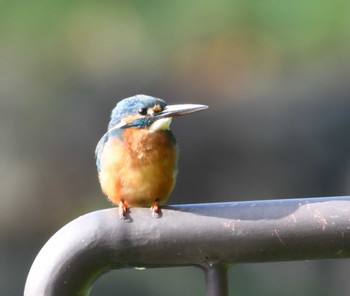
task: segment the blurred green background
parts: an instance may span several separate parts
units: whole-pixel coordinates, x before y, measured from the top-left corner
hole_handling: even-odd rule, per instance
[[[0,289],[2,295],[21,295],[27,274],[36,254],[53,233],[73,219],[85,213],[110,206],[100,191],[95,169],[94,154],[95,145],[106,129],[111,110],[118,100],[139,93],[143,93],[163,98],[169,103],[201,103],[211,105],[208,111],[174,120],[173,128],[181,148],[180,170],[177,186],[170,200],[172,204],[318,196],[348,195],[350,190],[350,2],[345,0],[327,1],[183,1],[83,1],[79,0],[61,1],[18,1],[0,0],[0,164],[1,205],[0,210]],[[327,260],[323,261],[236,265],[230,272],[231,295],[348,295],[350,267],[347,260]],[[114,295],[118,291],[125,295],[204,295],[204,276],[195,268],[143,270],[112,271],[96,282],[91,295]]]

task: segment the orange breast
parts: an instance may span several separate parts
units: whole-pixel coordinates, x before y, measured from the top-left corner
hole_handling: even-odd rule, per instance
[[[164,204],[174,187],[176,178],[177,152],[176,148],[166,132],[162,131],[152,132],[144,129],[132,128],[127,128],[123,134],[123,141],[116,137],[108,140],[103,149],[100,160],[101,166],[99,177],[102,190],[115,205],[119,205],[120,200],[125,202],[128,207],[151,206],[158,199],[161,204]]]

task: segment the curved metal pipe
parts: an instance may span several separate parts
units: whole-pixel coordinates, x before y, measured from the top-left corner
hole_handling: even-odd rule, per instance
[[[67,224],[48,241],[37,256],[28,275],[24,295],[29,296],[72,295],[87,295],[94,280],[108,270],[127,267],[157,267],[193,265],[201,267],[206,271],[207,287],[207,295],[223,295],[227,294],[226,284],[226,268],[231,264],[239,262],[259,262],[350,257],[350,197],[331,197],[327,198],[294,199],[183,205],[169,206],[162,209],[162,217],[158,219],[152,217],[148,208],[131,208],[129,221],[119,220],[118,210],[114,208],[93,212],[80,217]],[[218,279],[219,286],[214,285]]]

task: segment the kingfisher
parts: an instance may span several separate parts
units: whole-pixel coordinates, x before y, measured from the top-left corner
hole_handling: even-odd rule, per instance
[[[140,94],[121,100],[113,110],[107,131],[98,142],[95,152],[98,175],[102,191],[113,204],[119,207],[119,216],[125,219],[128,208],[135,207],[151,207],[153,217],[158,217],[160,212],[160,206],[165,204],[176,183],[178,156],[178,146],[174,135],[170,129],[171,118],[207,109],[209,106],[198,104],[187,104],[167,105],[164,100],[146,95]]]

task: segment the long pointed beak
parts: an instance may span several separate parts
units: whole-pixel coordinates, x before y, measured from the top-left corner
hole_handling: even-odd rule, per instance
[[[179,104],[175,105],[167,105],[165,109],[161,112],[156,115],[157,118],[161,118],[172,117],[180,116],[188,114],[207,109],[208,107],[207,105],[195,104]]]

